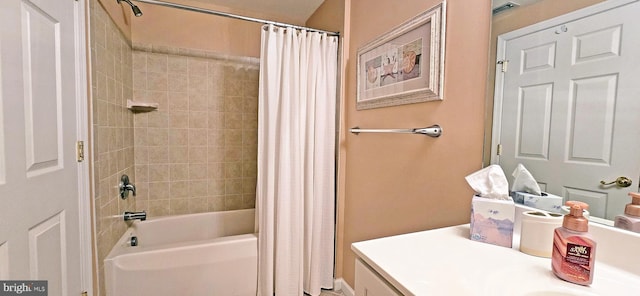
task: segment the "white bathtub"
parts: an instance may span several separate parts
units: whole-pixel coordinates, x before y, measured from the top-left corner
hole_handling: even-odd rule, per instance
[[[106,291],[108,296],[164,296],[185,295],[256,296],[257,277],[257,238],[254,233],[254,209],[163,217],[134,222],[113,248],[104,261]],[[132,235],[138,237],[138,246],[132,247],[129,242]]]

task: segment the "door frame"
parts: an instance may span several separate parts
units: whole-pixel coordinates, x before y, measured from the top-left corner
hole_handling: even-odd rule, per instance
[[[502,34],[497,37],[496,63],[505,59],[506,51],[506,45],[508,41],[536,32],[548,29],[562,24],[593,15],[638,1],[640,0],[608,0],[572,12],[537,23],[526,27]],[[499,164],[498,145],[500,143],[502,114],[503,94],[504,79],[505,73],[501,71],[500,67],[496,67],[494,90],[494,97],[493,122],[491,134],[492,136],[490,158],[490,164]]]
[[[75,0],[74,12],[75,42],[74,46],[77,60],[75,69],[76,79],[76,132],[78,141],[83,141],[84,145],[84,160],[78,163],[78,188],[79,224],[81,249],[80,260],[81,264],[80,277],[82,291],[86,291],[88,295],[94,295],[93,284],[93,261],[94,255],[92,251],[92,233],[93,225],[92,216],[90,178],[90,165],[92,158],[89,152],[89,128],[90,124],[89,117],[88,66],[87,53],[89,44],[87,39],[88,13],[89,6],[86,0]]]

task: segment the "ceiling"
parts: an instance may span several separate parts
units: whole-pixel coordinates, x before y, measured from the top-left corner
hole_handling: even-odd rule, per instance
[[[279,16],[285,16],[298,24],[304,24],[307,20],[324,1],[325,0],[195,0],[201,2],[210,3],[215,5],[227,7],[244,11],[255,12],[266,15]]]

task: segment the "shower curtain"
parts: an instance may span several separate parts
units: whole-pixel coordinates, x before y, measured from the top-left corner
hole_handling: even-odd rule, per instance
[[[262,33],[258,127],[258,169],[256,194],[257,224],[259,229],[258,240],[258,296],[301,296],[303,291],[311,295],[319,295],[321,288],[333,287],[335,180],[335,143],[337,60],[337,37],[329,37],[325,34],[281,28],[271,25],[263,27]]]

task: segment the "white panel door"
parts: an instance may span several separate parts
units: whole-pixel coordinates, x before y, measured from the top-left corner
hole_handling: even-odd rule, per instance
[[[502,103],[500,128],[495,132],[503,149],[499,158],[494,155],[494,163],[498,162],[509,176],[518,163],[524,164],[547,192],[563,196],[567,200],[581,200],[590,204],[592,216],[611,219],[624,211],[624,205],[629,202],[628,191],[637,191],[640,178],[640,126],[640,89],[638,83],[640,76],[640,38],[640,3],[635,2],[621,7],[582,17],[554,26],[538,30],[503,43],[504,59],[509,61],[506,73],[501,73],[502,89],[496,93]],[[633,180],[633,186],[624,188],[613,185],[602,186],[600,180],[611,181],[623,175]]]
[[[15,280],[48,280],[48,295],[54,296],[81,295],[82,289],[82,246],[86,246],[86,242],[81,241],[79,206],[79,165],[76,160],[75,144],[79,137],[78,115],[85,111],[76,110],[77,99],[84,96],[78,90],[78,84],[87,83],[77,75],[79,63],[85,63],[76,50],[78,24],[75,19],[78,15],[77,4],[75,0],[1,0],[0,5],[0,221],[0,278]]]

